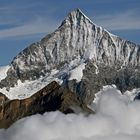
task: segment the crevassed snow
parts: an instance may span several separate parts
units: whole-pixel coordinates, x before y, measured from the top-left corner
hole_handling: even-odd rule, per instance
[[[77,67],[74,69],[70,71],[70,75],[69,80],[71,80],[76,79],[78,83],[79,82],[80,82],[83,76],[83,71],[85,68],[85,63],[80,64],[78,67]]]
[[[9,65],[5,66],[1,66],[0,69],[0,81],[6,77],[7,76],[7,72],[10,67]]]
[[[0,89],[0,93],[1,92],[7,96],[8,98],[12,100],[13,99],[23,99],[27,98],[31,96],[44,87],[50,83],[55,80],[56,81],[60,84],[63,82],[59,79],[54,76],[58,73],[58,71],[54,69],[49,75],[46,75],[46,77],[41,77],[40,79],[32,81],[26,81],[23,83],[19,80],[18,79],[18,83],[15,87],[11,87],[9,91],[6,90],[6,88]]]
[[[75,60],[70,63],[70,65],[65,67],[59,71],[60,70],[54,69],[50,72],[52,73],[47,73],[45,77],[41,77],[37,80],[31,81],[26,80],[23,84],[19,79],[17,85],[14,86],[16,87],[11,87],[9,91],[8,92],[6,88],[0,89],[0,93],[1,92],[6,95],[9,99],[23,99],[27,98],[31,96],[44,87],[53,81],[55,81],[59,83],[61,85],[63,81],[64,76],[70,74],[70,76],[69,80],[76,79],[78,83],[80,81],[83,75],[83,70],[85,67],[85,65],[84,60],[80,62]]]

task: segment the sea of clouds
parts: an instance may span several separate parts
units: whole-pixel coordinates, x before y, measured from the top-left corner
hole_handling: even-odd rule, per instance
[[[140,101],[136,100],[132,101],[126,96],[121,94],[117,90],[112,88],[102,92],[98,101],[96,105],[96,114],[87,116],[80,114],[79,115],[73,114],[65,115],[59,112],[54,112],[46,113],[43,115],[33,115],[35,116],[25,118],[19,121],[6,130],[0,130],[0,140],[140,140]]]

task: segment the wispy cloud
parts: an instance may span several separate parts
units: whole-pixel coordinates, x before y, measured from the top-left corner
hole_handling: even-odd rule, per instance
[[[20,8],[15,6],[5,7],[0,7],[0,11],[3,11],[4,14],[0,13],[0,25],[14,25],[10,27],[12,28],[2,29],[0,29],[0,39],[9,37],[26,36],[35,34],[46,33],[52,32],[60,23],[59,19],[56,19],[53,15],[52,13],[57,13],[57,11],[50,9],[52,8],[47,7],[47,13],[43,13],[44,12],[44,11],[41,13],[36,17],[36,15],[32,14],[34,10],[33,11],[34,8],[32,7],[33,5],[21,5]],[[105,15],[102,13],[99,15],[92,16],[92,13],[90,13],[91,17],[95,17],[93,21],[99,25],[107,29],[112,31],[119,30],[139,30],[140,28],[140,18],[138,15],[139,11],[137,10],[128,10],[130,11],[120,12],[120,11],[114,14],[114,13],[107,14]],[[30,14],[26,17],[30,17],[27,20],[25,15],[28,13]],[[9,14],[10,12],[11,10],[14,14],[13,15]],[[9,11],[7,16],[4,15],[7,14],[7,8]],[[18,15],[19,12],[24,12],[19,14]],[[34,4],[35,7],[37,4]],[[30,13],[28,10],[30,10],[31,9]],[[41,15],[42,13],[45,14],[43,15]],[[63,17],[59,17],[60,19]],[[28,11],[27,13],[25,12]],[[111,0],[107,0],[109,1]]]
[[[18,4],[12,3],[11,5],[7,4],[8,5],[1,7],[0,5],[0,39],[14,37],[34,35],[42,33],[48,33],[53,31],[57,27],[60,22],[56,21],[59,20],[53,17],[53,13],[55,12],[56,8],[53,9],[48,6],[49,5],[44,6],[43,3],[37,1],[32,4],[32,3],[27,5],[26,3],[21,4],[18,0],[17,3]],[[46,9],[48,10],[45,10]]]
[[[138,14],[139,12],[135,10],[130,10],[132,11],[127,11],[119,13],[113,14],[111,12],[111,14],[99,16],[95,17],[95,19],[99,25],[103,26],[103,27],[113,31],[114,30],[139,30],[140,28],[140,18]]]
[[[30,22],[28,22],[24,24],[23,25],[8,29],[0,30],[0,38],[13,37],[20,36],[24,36],[34,34],[44,33],[48,33],[54,30],[57,26],[57,22],[55,20],[47,18],[48,20],[40,18],[38,18]]]

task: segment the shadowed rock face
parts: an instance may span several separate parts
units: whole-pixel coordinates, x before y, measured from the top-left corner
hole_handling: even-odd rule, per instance
[[[83,76],[80,82],[78,83],[77,84],[76,80],[68,81],[65,83],[67,87],[68,88],[73,92],[80,96],[85,101],[83,102],[89,103],[94,100],[95,94],[96,93],[101,90],[103,86],[115,84],[117,88],[118,89],[123,93],[127,90],[131,90],[135,88],[139,88],[140,86],[140,72],[139,67],[136,68],[131,65],[128,66],[120,69],[119,67],[115,66],[109,67],[111,66],[102,65],[98,65],[99,74],[96,74],[96,67],[95,67],[93,62],[89,61],[91,62],[88,62],[84,70],[83,71]]]
[[[37,113],[42,114],[46,112],[59,110],[60,111],[66,114],[69,113],[77,113],[81,112],[88,113],[95,113],[87,107],[76,95],[69,90],[61,86],[55,82],[52,82],[44,88],[29,98],[22,100],[10,100],[1,93],[0,96],[0,128],[7,128],[14,122],[24,117],[32,115],[37,114]]]

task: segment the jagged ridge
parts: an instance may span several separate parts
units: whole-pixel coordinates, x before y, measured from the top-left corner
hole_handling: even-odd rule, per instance
[[[130,64],[137,66],[139,66],[140,58],[140,47],[137,45],[128,41],[123,40],[116,36],[112,35],[104,29],[95,25],[78,9],[70,13],[62,23],[62,25],[53,33],[47,36],[43,39],[39,43],[33,44],[18,55],[12,62],[12,66],[17,72],[18,70],[18,75],[22,74],[21,78],[24,72],[37,70],[43,72],[43,70],[50,70],[54,68],[58,68],[61,64],[68,63],[75,59],[84,59],[84,60],[93,58],[97,64],[102,63],[109,65],[113,65],[119,62],[123,66]]]
[[[88,18],[78,9],[77,9],[68,14],[68,15],[57,30],[51,34],[48,35],[39,42],[33,44],[24,50],[15,57],[11,63],[11,67],[8,72],[8,76],[0,84],[1,88],[4,87],[10,87],[16,85],[18,78],[23,82],[26,80],[33,80],[37,79],[42,76],[46,76],[52,69],[56,69],[60,71],[71,65],[71,69],[78,65],[82,62],[88,64],[90,61],[94,67],[93,75],[96,71],[97,76],[102,70],[102,66],[107,66],[115,68],[116,72],[120,69],[120,70],[124,67],[131,67],[139,69],[140,59],[140,46],[128,41],[123,40],[116,36],[111,34],[106,30],[96,25]],[[110,84],[114,84],[116,79],[112,82],[106,82]],[[72,65],[71,64],[72,61],[77,62]],[[97,71],[98,68],[98,73]]]

